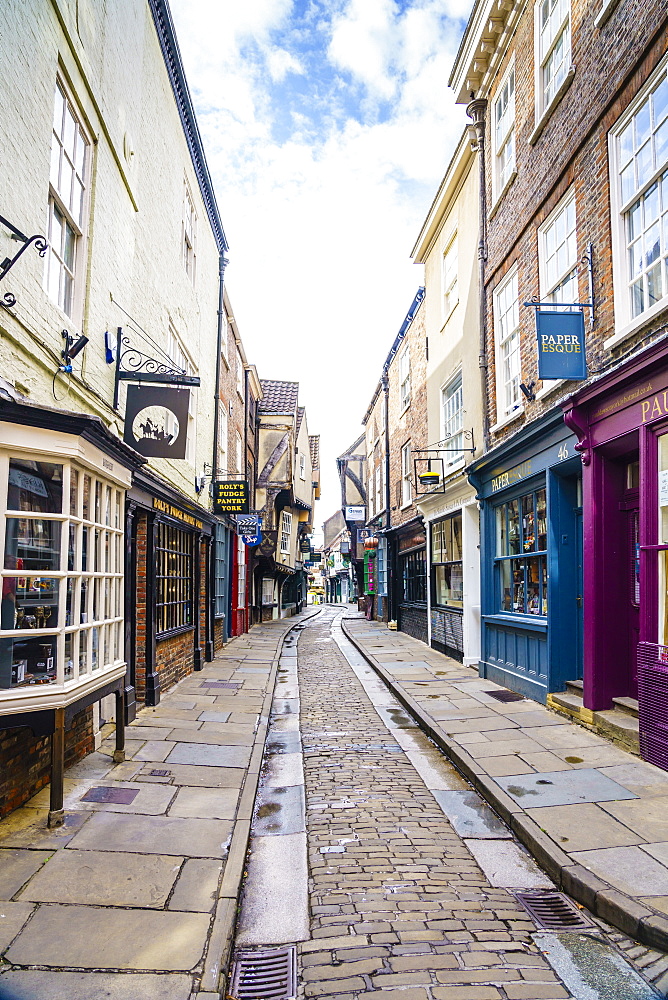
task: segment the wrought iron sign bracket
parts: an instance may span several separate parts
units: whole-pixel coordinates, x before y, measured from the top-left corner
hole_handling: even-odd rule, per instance
[[[184,370],[165,361],[160,361],[145,354],[137,348],[133,346],[128,335],[124,333],[120,326],[117,330],[115,379],[113,409],[118,410],[120,386],[121,381],[126,381],[155,384],[165,384],[176,386],[199,387],[200,377],[188,375]]]
[[[420,499],[427,496],[445,492],[445,480],[446,472],[444,460],[441,456],[445,453],[461,454],[466,453],[475,454],[475,446],[473,429],[460,431],[464,439],[470,443],[471,447],[454,448],[450,447],[439,447],[440,441],[434,447],[413,451],[415,500]],[[426,471],[418,473],[418,466],[419,462],[426,463],[427,467]],[[430,484],[431,488],[422,492],[418,492],[418,484],[424,486]],[[431,468],[433,463],[440,467],[440,471],[435,471]]]
[[[593,272],[593,243],[589,242],[586,248],[585,253],[576,266],[578,272],[585,267],[587,271],[589,300],[585,302],[559,302],[547,301],[543,302],[536,299],[522,303],[526,307],[540,309],[548,309],[556,311],[564,311],[577,308],[581,310],[590,309],[590,331],[595,326],[595,306]]]
[[[28,237],[0,215],[0,224],[11,232],[11,239],[21,242],[22,246],[12,258],[6,257],[0,264],[0,281],[4,278],[28,247],[34,244],[40,256],[44,257],[49,245],[46,238],[38,234]],[[10,292],[6,292],[0,303],[7,308],[13,307],[16,303],[16,297]]]

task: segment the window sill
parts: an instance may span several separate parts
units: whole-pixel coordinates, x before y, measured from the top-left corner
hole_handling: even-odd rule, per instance
[[[410,407],[410,399],[403,407],[400,411],[399,416],[400,419],[407,411]]]
[[[463,456],[458,459],[449,466],[444,466],[444,481],[461,471],[465,467],[467,458]]]
[[[532,631],[536,631],[547,632],[547,618],[536,616],[529,616],[522,614],[501,613],[486,615],[481,615],[483,622],[490,625],[509,626]]]
[[[492,207],[489,213],[489,219],[491,220],[496,213],[504,196],[517,176],[517,168],[515,167],[494,200]]]
[[[524,415],[524,406],[519,406],[508,415],[489,428],[490,433],[496,433],[512,423]]]
[[[546,386],[545,385],[537,392],[535,397],[537,401],[544,399],[552,393],[556,391],[566,383],[567,379],[552,380],[553,384]]]
[[[404,511],[413,506],[413,501],[411,500],[406,503],[402,504],[399,509],[401,510],[399,511]]]
[[[188,624],[160,633],[156,633],[156,642],[160,642],[165,641],[174,637],[194,630],[195,626],[194,624]]]
[[[576,67],[572,64],[561,85],[540,117],[528,141],[530,145],[534,145],[540,137],[549,119],[565,93],[570,86],[575,75]]]
[[[619,0],[605,0],[601,9],[595,19],[594,26],[600,29],[605,25],[619,2]]]
[[[81,675],[76,681],[68,680],[64,684],[32,685],[0,689],[0,706],[8,709],[7,715],[21,711],[38,711],[60,707],[65,707],[96,691],[125,674],[126,670],[125,662],[117,661],[114,665]]]
[[[621,343],[655,317],[668,309],[668,296],[664,296],[656,305],[641,314],[603,343],[603,347],[609,350]]]

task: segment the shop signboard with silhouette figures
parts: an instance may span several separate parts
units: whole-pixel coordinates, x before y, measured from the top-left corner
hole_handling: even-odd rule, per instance
[[[158,457],[184,460],[186,452],[190,390],[186,388],[175,389],[162,386],[129,385],[127,391],[124,441],[145,457]]]

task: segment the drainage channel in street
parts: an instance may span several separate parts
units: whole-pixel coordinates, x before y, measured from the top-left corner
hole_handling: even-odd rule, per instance
[[[532,936],[554,970],[577,1000],[655,1000],[659,995],[618,950],[604,940],[600,929],[579,906],[557,890],[505,824],[470,786],[400,703],[342,630],[340,615],[332,624],[332,636],[365,690],[374,708],[403,750],[455,830],[459,834],[492,886],[511,890],[539,927],[548,927]]]

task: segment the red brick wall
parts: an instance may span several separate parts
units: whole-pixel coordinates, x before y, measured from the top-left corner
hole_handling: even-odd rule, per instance
[[[51,737],[35,737],[29,727],[10,730],[0,730],[0,819],[22,805],[49,782]],[[92,707],[77,714],[73,720],[70,730],[66,732],[65,751],[65,767],[69,767],[94,750],[93,711]]]
[[[187,631],[156,643],[156,669],[160,676],[160,689],[163,694],[181,679],[191,673],[193,669],[194,649],[194,631],[191,629]]]
[[[494,102],[512,56],[515,60],[516,140],[517,174],[488,224],[488,256],[486,271],[488,378],[487,385],[489,425],[497,421],[494,345],[493,291],[511,266],[517,261],[522,348],[521,381],[536,381],[539,390],[533,310],[521,305],[539,293],[537,230],[572,184],[575,188],[578,258],[582,257],[590,240],[594,245],[594,291],[597,305],[595,330],[587,330],[587,348],[590,371],[620,359],[638,343],[665,326],[668,311],[610,351],[602,343],[615,333],[612,263],[608,135],[665,53],[665,38],[660,34],[668,9],[668,0],[628,0],[619,4],[601,30],[593,25],[602,4],[588,0],[572,0],[572,61],[576,68],[574,79],[550,117],[543,132],[533,146],[528,143],[535,126],[534,87],[534,7],[526,7],[489,97],[486,156],[488,209],[492,207],[492,135]],[[525,415],[491,436],[491,447],[516,433],[524,424],[539,417],[582,383],[571,383],[560,387],[541,401],[524,401]],[[580,301],[588,299],[587,272],[582,268],[579,279]]]

